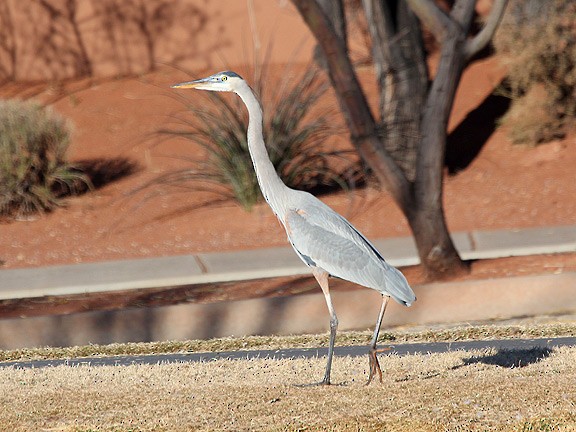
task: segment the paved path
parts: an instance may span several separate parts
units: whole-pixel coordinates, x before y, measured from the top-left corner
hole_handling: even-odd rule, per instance
[[[60,366],[124,366],[136,364],[149,364],[191,362],[198,362],[224,359],[235,360],[261,358],[277,359],[322,357],[327,355],[327,348],[295,348],[293,349],[263,350],[191,353],[98,357],[70,359],[0,362],[0,367],[31,368],[38,368]],[[519,339],[468,341],[425,343],[412,343],[391,345],[391,350],[386,353],[398,355],[437,353],[460,350],[483,350],[491,348],[501,351],[518,351],[525,355],[527,351],[535,351],[535,357],[545,357],[553,347],[576,346],[576,337],[563,337],[561,338]],[[348,356],[357,357],[367,355],[367,346],[346,346],[344,347],[335,347],[335,356]],[[506,359],[494,360],[494,362],[503,361],[514,362],[514,357]],[[506,367],[513,367],[512,363]]]
[[[22,269],[0,270],[0,300],[58,295],[66,295],[134,289],[171,287],[206,283],[249,280],[262,278],[308,274],[309,270],[298,258],[290,246],[243,251],[212,253],[155,258]],[[576,252],[576,226],[554,227],[505,230],[458,232],[453,234],[454,243],[463,259],[482,259],[547,253]],[[419,260],[412,237],[377,239],[373,242],[393,266],[415,265]]]

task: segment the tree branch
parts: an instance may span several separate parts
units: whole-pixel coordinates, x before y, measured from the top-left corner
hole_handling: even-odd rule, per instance
[[[345,19],[344,8],[342,0],[317,0],[323,11],[329,18],[337,35],[346,42],[347,38],[346,20]]]
[[[316,0],[318,4],[330,22],[333,29],[336,34],[342,41],[346,52],[348,52],[346,21],[342,0]],[[326,63],[326,57],[322,54],[321,49],[319,44],[317,44],[314,51],[314,59],[319,66],[326,71],[328,67]]]
[[[428,27],[438,42],[442,43],[446,37],[449,30],[454,24],[450,17],[439,8],[433,1],[427,0],[406,0],[406,1],[412,10],[418,17],[423,24]]]
[[[477,0],[456,0],[449,14],[452,19],[458,23],[465,34],[468,34],[473,20]]]
[[[371,38],[372,52],[374,68],[380,92],[380,110],[381,122],[385,117],[386,108],[391,97],[391,91],[385,81],[389,76],[392,63],[396,69],[400,69],[404,68],[402,55],[400,57],[398,47],[393,43],[389,42],[394,39],[393,26],[389,11],[387,9],[385,3],[380,0],[363,0],[363,4],[367,23]]]
[[[410,186],[402,171],[386,151],[382,147],[381,143],[376,134],[376,124],[345,47],[343,40],[339,38],[329,20],[316,0],[291,0],[297,9],[316,39],[326,60],[328,74],[350,132],[353,143],[366,162],[374,171],[379,180],[390,193],[401,208],[405,210],[409,207],[410,193]]]
[[[495,0],[489,15],[485,24],[481,31],[473,38],[466,43],[465,50],[465,55],[467,61],[484,48],[490,41],[499,25],[504,13],[508,0]]]

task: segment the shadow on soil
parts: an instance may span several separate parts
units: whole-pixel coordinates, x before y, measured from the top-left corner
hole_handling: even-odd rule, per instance
[[[455,369],[461,367],[479,363],[498,366],[505,368],[521,368],[538,362],[548,357],[552,352],[552,350],[548,348],[533,348],[529,349],[509,350],[499,350],[494,354],[483,356],[475,356],[465,360],[463,365],[455,367]]]
[[[73,173],[79,177],[73,181],[57,185],[60,189],[56,192],[58,196],[73,196],[82,195],[93,190],[99,189],[111,183],[132,175],[140,171],[141,167],[138,163],[130,159],[122,157],[119,157],[110,159],[102,158],[87,159],[74,162],[72,169]]]
[[[90,180],[93,188],[98,189],[108,184],[129,176],[141,170],[141,168],[138,163],[127,158],[120,157],[112,159],[98,158],[78,161],[74,164],[76,169],[81,173],[87,176]]]
[[[511,102],[510,98],[492,93],[484,99],[480,105],[473,110],[469,112],[459,125],[451,132],[447,138],[445,160],[445,165],[448,169],[449,174],[453,175],[467,168],[478,155],[489,138],[494,132],[498,125],[498,120],[506,113],[510,106]],[[497,87],[504,85],[504,80]]]

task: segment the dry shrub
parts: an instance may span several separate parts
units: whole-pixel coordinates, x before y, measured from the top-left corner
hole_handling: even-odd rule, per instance
[[[576,114],[576,19],[576,3],[568,0],[553,0],[545,2],[538,0],[515,0],[511,4],[494,41],[497,52],[504,58],[509,67],[508,85],[507,92],[513,100],[511,113],[502,120],[510,127],[511,138],[514,142],[536,144],[554,139],[565,135],[568,127]]]
[[[69,144],[69,129],[66,121],[61,117],[35,103],[16,101],[0,101],[0,218],[11,218],[25,216],[32,213],[48,211],[61,204],[61,197],[71,191],[79,181],[83,181],[82,175],[75,171],[66,161],[65,155]]]
[[[510,126],[509,131],[510,139],[515,143],[521,143],[531,145],[550,141],[564,136],[564,124],[562,119],[560,119],[554,109],[554,105],[550,99],[543,85],[539,84],[530,87],[525,94],[515,99],[509,110],[503,118],[502,122]]]

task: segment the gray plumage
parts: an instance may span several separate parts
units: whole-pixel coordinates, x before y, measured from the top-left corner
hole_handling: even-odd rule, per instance
[[[324,293],[331,317],[330,324],[330,341],[327,366],[322,384],[329,384],[333,350],[338,322],[329,293],[328,280],[329,275],[344,279],[374,289],[382,294],[383,301],[371,344],[369,383],[376,371],[382,377],[376,354],[376,345],[383,314],[389,297],[406,306],[410,306],[416,297],[402,273],[388,264],[374,246],[355,228],[343,217],[309,193],[288,188],[281,180],[269,158],[263,139],[262,128],[262,109],[254,94],[246,82],[236,73],[227,71],[218,73],[206,78],[174,85],[173,88],[192,88],[215,91],[225,91],[234,92],[240,96],[248,109],[249,121],[247,136],[249,149],[259,185],[266,200],[286,230],[289,241],[302,261],[311,268]]]
[[[296,198],[298,205],[287,210],[285,224],[290,242],[296,251],[307,265],[319,267],[327,271],[330,275],[356,283],[390,296],[399,303],[408,306],[415,300],[415,296],[402,273],[388,264],[374,246],[355,228],[344,218],[310,194],[302,192]]]

